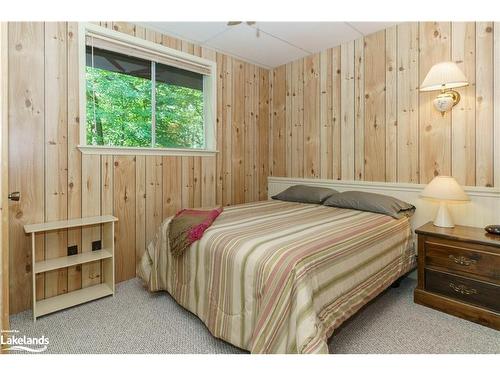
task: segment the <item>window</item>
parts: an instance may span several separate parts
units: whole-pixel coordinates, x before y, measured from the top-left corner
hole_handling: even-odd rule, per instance
[[[192,152],[215,151],[214,111],[215,95],[214,91],[215,63],[130,36],[89,24],[85,30],[84,49],[85,60],[81,77],[84,81],[83,89],[84,102],[81,109],[81,118],[85,119],[81,133],[81,151],[89,151],[115,153],[125,150],[129,153],[140,153],[145,150],[149,152],[169,154],[169,150],[182,154],[182,151]]]

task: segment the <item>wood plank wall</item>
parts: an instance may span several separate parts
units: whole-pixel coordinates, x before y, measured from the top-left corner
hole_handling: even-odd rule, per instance
[[[3,338],[2,342],[6,342],[7,333],[1,331],[9,331],[9,251],[8,246],[9,242],[8,233],[8,173],[8,84],[7,80],[8,72],[8,56],[7,52],[8,38],[8,26],[6,22],[0,22],[0,338]],[[0,345],[0,353],[6,353],[3,350],[4,345]]]
[[[494,26],[492,22],[424,22],[420,23],[404,23],[281,66],[272,70],[270,172],[274,176],[302,177],[410,183],[426,183],[439,174],[452,175],[462,184],[472,186],[494,186],[493,82],[494,78],[493,52]],[[470,83],[468,87],[458,89],[462,97],[460,103],[443,117],[433,108],[432,101],[437,93],[418,92],[418,87],[432,65],[445,60],[454,60],[464,72]]]
[[[82,155],[77,148],[79,140],[78,59],[78,28],[76,23],[46,23],[24,22],[9,24],[9,119],[11,131],[9,140],[10,158],[10,191],[21,191],[21,202],[11,204],[10,215],[10,312],[15,313],[30,308],[32,264],[30,242],[23,232],[23,225],[29,223],[111,213],[120,218],[116,228],[116,282],[135,277],[136,265],[161,221],[181,208],[232,204],[267,199],[270,82],[268,70],[198,46],[127,23],[119,22],[102,22],[103,26],[193,54],[217,61],[217,156],[192,157],[156,156],[114,156]],[[98,262],[39,275],[37,297],[41,299],[100,282],[100,266]],[[78,245],[79,251],[90,251],[92,241],[100,238],[100,227],[64,231],[38,236],[38,260],[67,254],[67,246]]]

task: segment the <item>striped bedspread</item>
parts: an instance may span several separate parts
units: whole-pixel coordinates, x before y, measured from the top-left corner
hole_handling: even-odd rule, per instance
[[[396,220],[387,216],[366,212],[315,205],[276,201],[264,201],[226,208],[200,240],[196,242],[180,257],[172,257],[168,247],[168,218],[161,226],[155,240],[150,243],[139,267],[139,273],[151,291],[166,290],[184,307],[198,316],[214,336],[253,353],[328,353],[327,340],[339,325],[403,274],[414,267],[414,251],[411,242],[411,229],[407,218]]]

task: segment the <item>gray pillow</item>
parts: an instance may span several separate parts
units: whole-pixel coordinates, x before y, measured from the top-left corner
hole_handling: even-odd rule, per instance
[[[329,206],[366,211],[387,215],[397,219],[404,217],[409,217],[413,215],[415,208],[413,205],[392,197],[380,194],[371,193],[356,191],[347,191],[341,193],[335,194],[329,197],[323,204]]]
[[[271,197],[272,199],[295,202],[321,204],[329,197],[333,194],[337,194],[337,191],[332,189],[327,188],[317,187],[302,185],[295,185],[288,188],[280,193],[276,195]]]

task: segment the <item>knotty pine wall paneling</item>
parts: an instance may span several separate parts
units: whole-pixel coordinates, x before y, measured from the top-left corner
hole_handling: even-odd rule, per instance
[[[80,134],[79,129],[79,108],[78,67],[78,42],[77,37],[78,23],[67,23],[67,95],[67,130],[68,144],[67,148],[68,156],[68,170],[67,191],[68,219],[77,218],[82,217],[82,157],[81,153],[77,148],[79,141]],[[75,290],[80,289],[82,285],[82,266],[74,266],[68,268],[68,292]],[[72,244],[77,246],[80,252],[82,251],[82,228],[68,229],[67,239],[68,244]]]
[[[363,180],[365,175],[365,168],[366,166],[364,137],[365,131],[365,108],[367,105],[368,99],[373,100],[367,93],[365,97],[365,46],[366,42],[363,37],[354,41],[354,126],[354,133],[350,135],[354,138],[354,179],[359,180]]]
[[[116,245],[116,282],[136,277],[136,266],[162,220],[184,207],[224,205],[267,199],[267,178],[269,174],[270,100],[270,74],[268,70],[220,53],[126,22],[100,22],[101,26],[217,61],[217,156],[151,156],[95,155],[81,154],[77,147],[79,143],[78,29],[77,23],[49,23],[22,22],[9,24],[9,108],[10,138],[9,191],[21,191],[21,201],[11,203],[10,218],[10,284],[11,314],[30,308],[31,302],[31,272],[32,266],[30,242],[22,230],[25,223],[107,214],[114,214],[119,220],[115,227]],[[95,262],[39,275],[37,297],[41,299],[101,282],[101,263]],[[91,251],[91,242],[101,238],[100,226],[74,229],[37,236],[37,259],[66,255],[68,245],[77,245],[80,252]]]
[[[470,84],[466,87],[457,89],[461,96],[461,100],[453,112],[452,119],[452,169],[455,177],[460,183],[472,186],[476,184],[476,120],[475,116],[476,110],[475,102],[476,90],[476,26],[474,22],[455,22],[451,24],[452,42],[451,48],[452,56],[452,60],[456,62],[468,79]]]
[[[341,105],[341,143],[340,147],[341,151],[341,171],[340,178],[346,180],[355,180],[355,87],[355,41],[341,44],[341,95],[340,99]]]
[[[286,164],[291,166],[292,176],[295,177],[304,177],[304,150],[303,146],[304,130],[304,60],[298,60],[291,65],[291,77],[292,81],[291,86],[291,108],[285,108],[287,115],[291,110],[292,114],[288,117],[292,120],[291,127],[291,151],[287,156],[285,162]]]
[[[359,123],[364,123],[364,134],[355,134],[357,142],[364,146],[364,180],[371,181],[385,181],[386,130],[385,115],[386,91],[386,77],[385,30],[370,35],[365,38],[364,48],[365,60],[365,75],[364,79],[365,87],[365,92],[364,96],[365,100],[364,110],[365,114],[364,119],[359,121]]]
[[[256,137],[258,144],[257,160],[258,172],[258,200],[266,200],[268,196],[268,188],[267,179],[269,175],[269,162],[270,146],[269,142],[270,134],[270,91],[269,80],[270,74],[268,70],[260,67],[258,68],[259,80],[259,91],[258,114],[257,129],[258,133]]]
[[[420,111],[420,142],[419,162],[420,164],[420,181],[427,182],[437,175],[449,175],[451,171],[451,112],[446,116],[442,116],[433,106],[432,102],[436,95],[436,92],[420,92],[419,97],[420,103],[419,107]],[[448,22],[426,22],[420,24],[419,36],[420,46],[420,80],[423,80],[429,70],[434,64],[451,59],[451,24]]]
[[[397,182],[406,183],[419,183],[419,161],[418,157],[419,151],[419,93],[418,88],[420,84],[419,79],[419,24],[415,22],[413,23],[405,23],[397,26],[397,59],[395,67],[397,71],[397,144]]]
[[[45,148],[45,221],[66,220],[68,215],[67,202],[68,161],[67,120],[67,100],[53,100],[53,96],[67,98],[67,23],[46,23],[44,36],[45,52],[44,92],[45,120],[45,138],[44,142]],[[51,258],[67,255],[67,229],[55,232],[48,232],[45,236],[45,258]],[[68,279],[67,268],[51,271],[45,273],[45,298],[67,292]]]
[[[332,85],[333,81],[332,76],[332,56],[333,52],[332,49],[320,52],[320,138],[320,177],[326,179],[332,179],[333,167],[333,163],[332,148],[333,138],[332,133],[333,129],[332,118]]]
[[[45,121],[45,60],[44,56],[45,28],[44,23],[10,23],[8,32],[9,40],[8,73],[9,77],[8,97],[9,105],[9,191],[19,191],[22,197],[20,201],[10,203],[9,222],[10,253],[9,257],[10,295],[10,312],[22,311],[31,305],[31,276],[32,264],[30,239],[24,235],[23,225],[30,222],[39,222],[45,220],[45,131],[44,127]],[[36,236],[37,259],[43,259],[45,239],[43,235]],[[42,274],[37,283],[39,289],[35,292],[38,298],[44,298],[44,279]]]
[[[304,69],[304,177],[311,178],[319,178],[320,176],[320,110],[320,81],[319,77],[320,69],[320,54],[315,54],[305,58]]]
[[[494,45],[495,25],[491,22],[414,22],[400,24],[289,63],[271,70],[272,77],[271,126],[272,176],[314,177],[355,180],[427,184],[435,175],[452,175],[462,184],[470,186],[494,186],[494,142],[496,131],[494,121],[494,78],[500,74],[494,70]],[[438,92],[419,92],[419,85],[433,64],[450,60],[456,62],[468,78],[469,86],[458,89],[462,99],[454,109],[443,116],[434,109],[432,102]],[[320,150],[319,156],[312,151],[313,145]],[[319,86],[314,72],[319,70]]]
[[[494,180],[493,152],[494,126],[493,122],[494,110],[493,106],[494,68],[500,69],[498,63],[494,66],[493,55],[493,39],[494,31],[492,22],[477,22],[476,27],[476,103],[476,112],[476,184],[480,186],[493,186]]]
[[[272,74],[271,89],[272,107],[271,111],[272,127],[272,140],[270,174],[273,176],[284,176],[286,172],[286,110],[287,112],[286,103],[286,68],[284,65],[273,70]],[[303,155],[298,148],[294,150],[292,149],[293,154],[296,150],[299,155]],[[303,87],[303,79],[299,78],[301,81],[301,87]],[[297,159],[303,161],[303,157]],[[303,136],[301,136],[301,141],[303,140]],[[292,76],[292,78],[292,84],[294,81]]]
[[[385,131],[386,135],[385,144],[385,180],[389,182],[397,182],[397,104],[398,102],[397,91],[397,27],[394,26],[386,30],[385,37],[385,125],[386,123]]]

